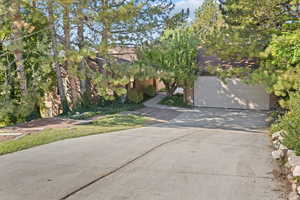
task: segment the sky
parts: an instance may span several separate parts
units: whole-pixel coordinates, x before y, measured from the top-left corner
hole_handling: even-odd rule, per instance
[[[191,14],[190,18],[192,19],[194,17],[194,13],[197,8],[202,4],[203,0],[173,0],[174,4],[175,2],[176,8],[175,6],[175,11],[180,11],[181,9],[185,9],[190,8]]]

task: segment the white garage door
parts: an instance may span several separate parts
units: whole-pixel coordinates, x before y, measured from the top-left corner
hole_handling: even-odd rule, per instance
[[[194,100],[195,106],[206,107],[228,108],[245,109],[266,110],[270,110],[270,95],[266,93],[264,87],[260,86],[247,85],[238,79],[228,79],[225,83],[220,80],[216,77],[212,76],[200,76],[195,83],[194,96]]]

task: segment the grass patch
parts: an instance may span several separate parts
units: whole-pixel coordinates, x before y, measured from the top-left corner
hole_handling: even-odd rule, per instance
[[[183,94],[176,94],[172,96],[168,96],[163,99],[160,103],[160,104],[169,106],[180,107],[187,108],[191,108],[192,106],[185,103],[184,100]]]
[[[109,115],[95,121],[88,125],[80,125],[69,128],[53,129],[48,129],[43,131],[39,133],[28,135],[17,140],[7,141],[0,143],[0,155],[14,152],[31,148],[37,146],[50,143],[57,141],[71,138],[75,138],[85,136],[106,133],[116,131],[124,130],[134,128],[142,127],[148,120],[147,118],[141,116],[131,115]]]
[[[118,113],[126,111],[133,111],[144,107],[144,105],[142,104],[114,104],[104,107],[98,107],[92,108],[87,111],[82,111],[78,113],[80,114],[74,114],[74,113],[66,117],[72,118],[70,119],[81,120],[86,119],[99,115],[109,115]]]

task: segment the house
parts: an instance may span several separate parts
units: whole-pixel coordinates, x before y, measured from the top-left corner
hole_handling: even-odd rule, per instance
[[[117,58],[118,62],[123,62],[132,63],[137,60],[137,56],[134,48],[130,48],[126,47],[127,48],[121,47],[117,47],[115,48],[110,50],[110,54],[116,58]],[[149,78],[151,79],[142,80],[136,79],[131,81],[130,87],[133,88],[140,90],[142,90],[147,87],[150,86],[154,86],[152,87],[156,88],[156,91],[160,91],[161,89],[165,88],[164,84],[159,79],[155,78]]]
[[[239,61],[223,61],[216,56],[212,56],[206,55],[204,50],[200,48],[198,58],[198,62],[200,70],[200,74],[194,84],[193,97],[193,102],[195,106],[200,107],[228,108],[235,109],[267,110],[269,110],[274,104],[274,97],[266,92],[264,85],[250,85],[246,84],[238,78],[231,78],[226,80],[225,82],[221,80],[216,76],[211,75],[208,71],[208,67],[214,67],[219,66],[223,68],[236,67],[242,67],[257,68],[258,66],[255,60],[242,59]]]

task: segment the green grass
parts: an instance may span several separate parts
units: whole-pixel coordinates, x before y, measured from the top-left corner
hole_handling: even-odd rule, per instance
[[[98,107],[92,108],[87,111],[83,111],[79,113],[81,114],[73,114],[69,116],[66,116],[72,119],[81,120],[86,119],[99,115],[103,115],[114,114],[126,111],[131,111],[139,109],[144,107],[143,104],[114,104],[109,106],[103,107]]]
[[[182,94],[176,94],[172,96],[168,96],[163,99],[160,103],[160,104],[169,106],[180,107],[187,108],[191,108],[192,106],[187,104],[184,102],[184,98]]]
[[[15,140],[8,141],[0,143],[0,155],[14,152],[31,148],[37,146],[50,143],[61,140],[85,136],[105,133],[135,128],[141,127],[149,120],[146,118],[141,116],[131,115],[121,115],[109,115],[95,121],[88,125],[80,125],[69,128],[52,129],[48,129],[41,132],[25,136],[19,139]]]

